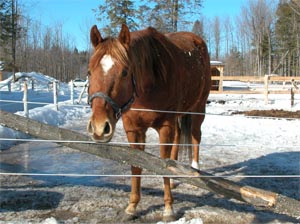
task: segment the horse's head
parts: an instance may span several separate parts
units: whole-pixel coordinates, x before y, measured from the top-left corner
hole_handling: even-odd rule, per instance
[[[127,26],[123,25],[118,38],[102,38],[97,26],[92,27],[90,35],[92,44],[94,48],[94,52],[90,60],[89,67],[89,71],[90,75],[89,80],[89,99],[92,109],[92,115],[88,124],[88,131],[92,136],[95,141],[104,142],[110,141],[113,136],[116,124],[121,115],[121,113],[129,108],[130,104],[134,101],[135,85],[133,77],[129,70],[128,57],[128,52],[130,40],[130,33]]]

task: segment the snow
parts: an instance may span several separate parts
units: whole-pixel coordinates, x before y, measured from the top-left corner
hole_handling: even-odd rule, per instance
[[[231,115],[232,111],[237,111],[281,109],[292,111],[296,111],[300,110],[300,95],[295,95],[295,104],[291,108],[289,95],[269,95],[269,104],[265,104],[263,95],[225,94],[211,94],[209,98],[210,103],[207,106],[207,115],[202,127],[202,135],[201,150],[200,154],[201,162],[200,167],[204,164],[207,169],[217,169],[219,165],[221,174],[223,165],[232,166],[232,173],[237,174],[244,170],[248,170],[243,174],[259,175],[263,175],[265,171],[254,169],[258,162],[266,164],[264,168],[268,170],[268,174],[278,175],[283,174],[296,175],[300,175],[300,136],[299,131],[300,123],[300,119],[270,118],[265,117],[261,118],[245,117],[244,115]],[[68,84],[60,83],[59,92],[59,108],[58,112],[53,104],[53,94],[51,90],[48,90],[48,83],[54,81],[52,78],[36,73],[25,74],[31,76],[36,82],[35,90],[30,90],[30,101],[35,103],[29,112],[29,117],[36,120],[49,124],[67,127],[71,124],[73,125],[77,122],[82,122],[83,118],[87,120],[90,115],[90,109],[86,103],[86,98],[81,101],[81,103],[73,105],[70,99],[70,90]],[[11,82],[12,91],[8,93],[8,89],[4,84],[0,91],[0,108],[23,116],[22,104],[16,103],[10,103],[1,100],[11,100],[22,101],[22,83],[15,83]],[[5,141],[2,139],[12,138],[17,139],[26,137],[25,135],[7,128],[0,126],[1,149],[7,149],[15,142],[9,141]],[[117,125],[116,135],[120,137],[112,139],[116,141],[121,140],[126,141],[122,126],[121,120]],[[158,138],[157,134],[154,130],[150,129],[147,133],[147,141],[156,143]],[[243,83],[224,82],[224,85],[231,88],[240,85],[249,88]],[[293,190],[290,196],[295,198],[299,198],[299,194]],[[82,89],[77,88],[74,96],[78,97]],[[56,223],[51,218],[44,223]],[[179,220],[173,223],[188,223],[184,220]],[[37,104],[37,102],[43,102],[49,105],[43,105]],[[4,80],[0,85],[10,82],[8,80]],[[22,72],[17,76],[22,78]],[[199,219],[197,223],[202,223]],[[284,159],[281,155],[285,155]]]
[[[171,222],[168,222],[168,224],[203,224],[203,222],[200,218],[196,218],[191,220],[187,220],[184,218],[180,218],[179,220]],[[159,222],[156,224],[163,224],[166,222]]]
[[[45,123],[58,126],[66,124],[67,122],[81,117],[89,112],[89,106],[84,103],[87,99],[83,99],[80,104],[73,105],[70,99],[70,88],[68,84],[63,83],[59,83],[59,94],[58,100],[60,101],[58,105],[59,109],[57,112],[53,103],[53,93],[51,87],[49,89],[49,83],[56,81],[54,78],[37,73],[31,72],[33,73],[16,73],[16,77],[26,79],[29,77],[34,80],[35,84],[34,90],[29,89],[28,94],[28,99],[31,103],[29,105],[29,118]],[[8,87],[6,86],[0,89],[0,109],[11,112],[24,116],[22,98],[23,100],[23,83],[22,79],[16,83],[12,82],[13,77],[11,77],[1,82],[0,85],[11,82],[11,92],[8,91]],[[7,128],[0,126],[0,138],[25,138],[25,135]],[[16,143],[12,141],[1,141],[1,149],[6,149]],[[80,95],[81,88],[75,88],[75,98]]]
[[[223,65],[224,63],[220,61],[210,61],[211,65]]]
[[[48,218],[43,221],[42,224],[58,224],[59,223],[55,218],[51,217],[52,218]]]

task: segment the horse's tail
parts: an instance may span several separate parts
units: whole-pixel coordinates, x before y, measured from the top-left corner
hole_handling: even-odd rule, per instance
[[[180,153],[182,158],[186,158],[188,156],[189,161],[191,164],[192,158],[192,127],[191,129],[192,121],[191,114],[187,114],[185,115],[179,119],[179,127],[181,131],[180,132],[180,142],[181,146],[180,149]]]

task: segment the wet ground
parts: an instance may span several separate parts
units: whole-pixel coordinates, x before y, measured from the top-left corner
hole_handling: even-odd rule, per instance
[[[0,195],[0,223],[41,223],[52,220],[62,223],[125,223],[123,212],[127,205],[130,191],[130,177],[110,176],[115,174],[122,175],[130,174],[130,167],[125,166],[84,153],[52,143],[44,142],[32,142],[21,144],[1,152],[0,161],[1,172],[11,173],[11,175],[0,175],[1,188]],[[297,223],[299,219],[257,208],[234,200],[230,200],[187,184],[180,183],[177,188],[173,190],[174,202],[174,209],[177,215],[177,219],[183,218],[196,221],[201,220],[205,223]],[[223,163],[220,158],[233,155],[222,154],[214,155],[204,153],[202,158],[204,162],[201,168],[217,174],[249,174],[254,173],[259,165],[279,158],[283,164],[297,164],[299,160],[299,152],[284,152],[271,154],[254,159],[249,158],[231,165]],[[157,177],[144,177],[142,183],[142,199],[139,205],[137,217],[132,223],[156,223],[162,220],[163,200],[162,179]],[[300,179],[268,179],[236,178],[235,181],[268,190],[274,191],[300,200]],[[85,122],[77,122],[75,126],[70,124],[74,130],[84,130]],[[146,149],[150,153],[158,154],[158,150],[154,147]],[[117,134],[116,140],[121,140],[125,138],[123,132]],[[298,170],[288,170],[289,174],[298,173]],[[32,175],[17,175],[16,173],[29,173]],[[260,170],[268,174],[271,170]],[[146,170],[143,174],[149,174]]]
[[[256,110],[237,112],[232,113],[235,114],[244,114],[248,116],[266,117],[283,118],[291,118],[295,119],[296,118],[300,118],[300,111],[293,111],[277,110],[274,109],[270,110]]]

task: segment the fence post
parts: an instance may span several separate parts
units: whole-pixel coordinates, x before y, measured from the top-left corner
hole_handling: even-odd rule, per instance
[[[28,88],[27,81],[24,81],[24,90],[23,99],[24,111],[25,115],[28,119],[29,116],[28,103]]]
[[[269,104],[268,103],[268,94],[269,90],[268,92],[269,82],[269,75],[265,75],[264,80],[264,97],[265,105]]]
[[[73,80],[71,80],[70,85],[70,90],[71,94],[70,92],[71,96],[71,101],[74,106],[74,85]]]
[[[8,91],[11,92],[11,81],[9,81],[8,84]]]
[[[57,81],[55,81],[57,80],[53,81],[53,91],[54,105],[56,110],[58,111],[58,98],[57,85]]]
[[[86,92],[86,88],[88,87],[88,80],[87,80],[83,89],[82,89],[78,99],[78,103],[80,103],[83,96],[84,92]]]
[[[294,105],[294,91],[293,86],[290,91],[291,95],[291,107],[295,106]]]
[[[35,86],[34,85],[34,79],[31,79],[32,92],[33,91],[34,91]]]
[[[220,77],[219,81],[219,85],[218,88],[219,86],[218,90],[219,92],[223,92],[223,75],[221,76],[220,74],[219,79]]]
[[[298,90],[299,88],[296,83],[294,79],[292,79],[291,82],[292,86],[291,89],[291,107],[295,106],[294,105],[294,97],[295,91],[293,90]]]

